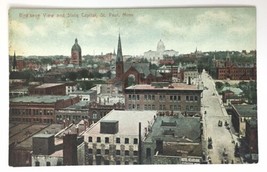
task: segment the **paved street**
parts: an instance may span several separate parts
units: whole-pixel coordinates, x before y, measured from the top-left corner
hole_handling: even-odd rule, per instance
[[[234,163],[241,163],[239,158],[234,158],[234,149],[235,145],[234,140],[236,143],[237,136],[231,133],[234,131],[231,122],[231,120],[227,113],[217,92],[215,88],[215,84],[211,77],[204,71],[201,76],[203,81],[204,87],[202,102],[203,121],[204,131],[204,136],[206,147],[204,148],[208,148],[208,138],[211,137],[212,139],[212,143],[213,149],[207,149],[206,152],[211,159],[212,163],[217,164],[221,164],[223,159],[228,159],[228,163],[232,163],[232,159]],[[226,120],[230,127],[228,130],[224,124]],[[228,155],[224,158],[223,154],[225,148]],[[222,121],[222,125],[220,128],[218,125],[218,120]]]

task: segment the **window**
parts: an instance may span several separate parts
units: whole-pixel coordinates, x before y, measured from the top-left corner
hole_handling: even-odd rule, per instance
[[[144,105],[144,109],[147,110],[147,105]]]
[[[170,100],[173,100],[173,96],[170,96]]]
[[[181,99],[180,95],[179,97],[178,95],[178,101],[182,100]]]
[[[193,101],[193,96],[190,96],[190,101]]]
[[[107,137],[105,137],[105,143],[109,143],[109,138]]]
[[[138,144],[138,139],[136,138],[134,138],[134,144]]]
[[[125,165],[129,165],[129,161],[125,161]]]
[[[116,138],[116,143],[120,143],[120,138]]]
[[[125,144],[129,144],[129,138],[125,138]]]
[[[97,154],[101,154],[101,149],[97,149]]]
[[[189,101],[189,96],[186,96],[186,101]]]
[[[116,165],[120,165],[122,163],[120,161],[116,161]]]
[[[138,151],[135,151],[133,152],[135,157],[136,156],[138,155]]]
[[[97,119],[97,113],[93,113],[93,119]]]
[[[144,95],[144,99],[147,100],[147,95]]]
[[[100,143],[101,141],[101,137],[97,137],[97,142]]]
[[[109,149],[105,149],[105,155],[108,155],[109,153]]]
[[[132,107],[130,103],[128,106],[128,109],[132,109]]]
[[[125,156],[129,156],[129,150],[125,150]]]
[[[116,155],[120,155],[120,150],[116,150]]]
[[[88,142],[92,142],[92,137],[88,137]]]
[[[155,100],[155,95],[152,95],[152,100]]]
[[[46,163],[46,166],[51,166],[51,164],[48,160]]]
[[[131,100],[131,95],[129,95],[129,100]]]
[[[173,110],[173,105],[170,105],[170,110]]]
[[[162,105],[160,105],[160,110],[164,110],[162,108]]]
[[[93,153],[93,150],[92,149],[88,149],[88,153],[91,154]]]
[[[109,160],[104,160],[104,165],[110,165],[110,164]]]
[[[198,96],[195,96],[195,101],[198,101]]]
[[[140,99],[138,94],[137,96],[137,100],[139,100]]]
[[[35,164],[35,166],[40,166],[40,162],[38,161],[36,161]]]
[[[137,105],[137,110],[141,109],[140,108],[140,105],[138,103]]]

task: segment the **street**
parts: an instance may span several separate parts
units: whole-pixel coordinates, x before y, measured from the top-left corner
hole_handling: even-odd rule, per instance
[[[203,124],[205,149],[206,155],[210,157],[212,163],[216,164],[227,163],[241,163],[239,158],[234,157],[234,150],[237,137],[234,133],[234,130],[232,126],[231,120],[226,111],[223,105],[222,101],[215,88],[215,84],[211,77],[204,71],[203,71],[201,76],[204,86],[202,102]],[[212,142],[212,148],[208,148],[208,138],[211,138]],[[222,125],[218,126],[218,121],[222,121]],[[229,125],[225,126],[225,120]]]

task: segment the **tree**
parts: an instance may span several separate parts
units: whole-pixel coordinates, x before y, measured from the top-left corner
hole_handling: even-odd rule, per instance
[[[68,77],[71,81],[75,81],[77,78],[77,73],[75,72],[69,72]]]
[[[224,84],[221,82],[216,82],[215,85],[216,85],[216,89],[219,90],[223,89]]]
[[[89,73],[87,69],[83,69],[79,71],[78,74],[79,78],[88,78],[89,77]]]

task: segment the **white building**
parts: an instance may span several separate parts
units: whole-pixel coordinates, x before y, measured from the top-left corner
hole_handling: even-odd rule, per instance
[[[159,60],[162,60],[164,55],[169,56],[177,56],[180,54],[177,51],[173,50],[165,50],[165,46],[162,40],[160,40],[157,45],[157,47],[156,51],[150,50],[146,52],[144,52],[144,58],[148,58],[146,59],[151,60],[151,63],[156,64],[158,64]]]
[[[66,95],[68,95],[73,92],[77,91],[77,83],[73,83],[75,82],[71,83],[67,83],[65,84],[66,88]]]
[[[68,95],[75,97],[79,96],[80,100],[83,101],[88,101],[88,102],[92,101],[96,101],[97,97],[97,91],[93,90],[81,91],[77,90],[77,91],[72,92]]]
[[[91,126],[84,134],[84,141],[87,146],[85,156],[85,165],[117,165],[138,164],[141,153],[139,149],[139,123],[141,123],[140,134],[141,140],[144,138],[146,133],[152,127],[157,111],[123,111],[113,110],[104,117],[96,123]]]

